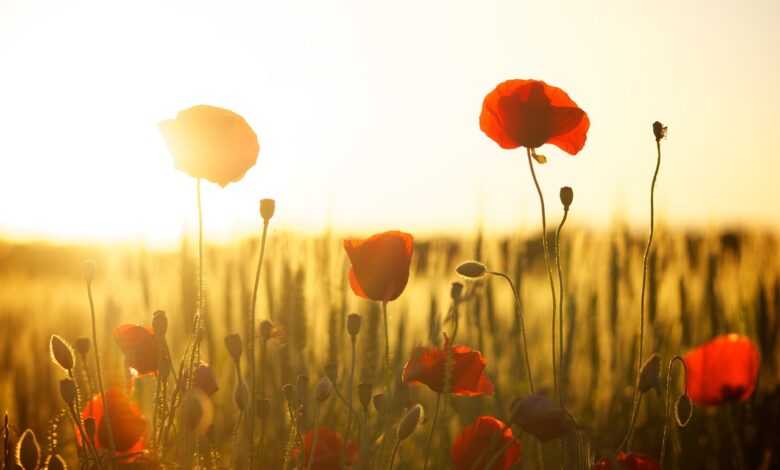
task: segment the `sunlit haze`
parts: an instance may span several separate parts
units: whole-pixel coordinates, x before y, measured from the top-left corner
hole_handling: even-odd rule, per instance
[[[243,115],[261,139],[259,160],[242,181],[222,189],[208,182],[203,193],[206,230],[216,240],[255,230],[260,223],[256,203],[263,196],[277,199],[276,227],[294,230],[368,231],[397,228],[418,233],[472,233],[479,224],[491,232],[539,227],[538,207],[523,150],[503,151],[479,130],[478,119],[483,97],[499,82],[511,78],[538,78],[565,89],[588,114],[592,123],[584,150],[574,158],[549,145],[540,149],[550,160],[538,173],[553,214],[559,214],[558,187],[569,184],[575,191],[571,223],[598,227],[618,218],[637,224],[646,222],[649,184],[656,152],[650,123],[661,119],[669,128],[656,198],[662,222],[673,224],[776,224],[779,216],[780,130],[780,1],[647,2],[399,1],[134,2],[1,0],[0,15],[0,237],[166,242],[192,231],[195,218],[195,180],[175,170],[156,123],[200,102],[229,108]]]

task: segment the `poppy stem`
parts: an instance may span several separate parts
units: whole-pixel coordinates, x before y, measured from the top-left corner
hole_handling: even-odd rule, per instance
[[[431,424],[431,428],[427,439],[424,464],[423,470],[427,470],[430,457],[431,446],[432,442],[433,435],[436,427],[439,414],[442,393],[438,393],[435,406],[433,419]]]
[[[401,441],[400,439],[396,439],[396,442],[393,449],[389,463],[388,470],[392,470],[394,465],[395,459],[399,449]]]
[[[346,447],[350,437],[353,418],[353,410],[352,406],[353,394],[354,372],[356,364],[356,341],[357,337],[354,335],[350,335],[351,343],[351,364],[348,385],[347,401],[348,413],[348,420],[346,430],[344,436],[344,445],[341,453],[343,463],[344,461],[344,450]]]
[[[319,402],[317,402],[315,406],[314,423],[313,431],[314,433],[311,450],[306,468],[307,470],[311,470],[316,454],[316,450],[318,442],[319,430],[318,431],[319,423]]]
[[[248,337],[249,338],[247,355],[249,360],[250,378],[250,402],[248,406],[248,436],[250,447],[249,457],[250,469],[254,469],[254,441],[255,421],[256,415],[255,410],[257,397],[256,378],[257,373],[256,366],[255,344],[256,340],[256,306],[259,287],[259,283],[266,245],[267,233],[269,222],[264,219],[260,244],[260,251],[256,268],[252,297],[250,308],[250,319]],[[264,397],[263,383],[261,383],[261,388],[260,393]]]
[[[673,368],[675,361],[679,361],[683,368],[684,373],[687,375],[687,368],[682,357],[676,354],[670,361],[667,370],[667,378],[665,398],[665,405],[664,424],[659,462],[662,467],[664,465],[667,437],[670,419],[671,402],[670,397],[672,368]]]
[[[559,361],[559,372],[560,376],[559,381],[559,402],[562,408],[564,404],[564,383],[563,379],[564,369],[563,365],[564,361],[564,343],[563,339],[564,335],[564,283],[561,265],[560,246],[560,239],[561,233],[569,212],[568,208],[564,208],[564,214],[556,232],[555,242],[556,262],[559,287],[559,305],[558,309],[559,323],[559,352],[560,356]]]
[[[733,404],[729,404],[725,409],[729,430],[731,436],[735,454],[736,463],[739,470],[744,470],[746,467],[741,441],[736,429],[737,429],[734,420],[734,413],[736,408]]]
[[[389,337],[388,324],[387,305],[387,301],[381,301],[381,308],[383,317],[385,338],[385,355],[384,360],[385,372],[385,376],[386,386],[390,386],[390,360]]]
[[[533,166],[532,149],[527,148],[527,155],[529,167],[540,202],[542,219],[542,241],[545,265],[549,280],[551,292],[552,306],[552,358],[554,389],[556,394],[559,393],[557,368],[556,361],[556,330],[555,326],[556,316],[556,296],[552,270],[549,257],[547,238],[546,214],[544,198]]]

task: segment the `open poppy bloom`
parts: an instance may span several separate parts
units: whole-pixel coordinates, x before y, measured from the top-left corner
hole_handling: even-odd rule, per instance
[[[445,348],[427,347],[419,347],[414,350],[411,358],[403,368],[403,380],[404,384],[413,383],[421,383],[426,385],[432,390],[439,393],[450,393],[461,396],[493,395],[494,385],[484,373],[486,362],[482,355],[479,351],[474,351],[466,346],[456,345],[451,348],[452,360],[452,369],[450,379],[450,390],[444,390],[448,343],[445,341]]]
[[[303,456],[301,456],[301,451],[300,447],[293,449],[292,456],[294,460],[303,459],[302,468],[308,468],[310,459],[313,459],[310,469],[315,470],[340,470],[342,467],[342,455],[345,460],[344,465],[350,466],[357,462],[358,458],[358,449],[356,444],[351,442],[345,445],[340,433],[336,432],[324,427],[320,427],[316,429],[317,437],[316,448],[312,449],[314,442],[314,430],[307,432],[303,437]]]
[[[153,331],[150,327],[146,327],[135,325],[126,324],[118,326],[114,331],[113,335],[117,343],[124,354],[126,366],[135,370],[140,375],[144,375],[154,373],[158,371],[160,357],[160,352],[158,344]]]
[[[451,456],[453,464],[456,470],[470,470],[476,468],[487,470],[507,470],[521,459],[521,443],[514,439],[510,426],[506,425],[501,421],[491,416],[479,416],[476,421],[462,430],[455,440],[451,449]],[[502,448],[502,453],[488,468],[488,465]]]
[[[105,391],[106,400],[108,404],[111,428],[117,453],[122,454],[130,454],[144,451],[144,439],[147,423],[138,406],[128,398],[126,394],[118,387],[112,387]],[[96,428],[94,439],[95,448],[106,450],[110,448],[110,440],[108,430],[108,421],[105,417],[105,411],[101,396],[98,392],[85,406],[81,415],[83,419],[91,418],[95,420]],[[82,445],[80,433],[76,432],[78,444]]]
[[[562,90],[538,80],[509,80],[501,83],[485,97],[480,118],[480,129],[504,149],[511,149],[523,146],[529,149],[534,149],[544,144],[553,144],[570,154],[575,155],[583,148],[590,123],[587,114]]]
[[[613,466],[613,464],[609,459],[605,458],[600,459],[592,466],[592,470],[661,470],[661,465],[649,457],[635,453],[627,453],[620,451],[617,455],[617,467]]]
[[[256,134],[245,120],[239,115],[227,109],[205,105],[199,105],[180,111],[175,119],[163,121],[159,125],[161,132],[174,159],[176,168],[196,178],[204,178],[223,187],[232,182],[239,181],[256,162],[259,151],[259,144]]]
[[[352,265],[349,274],[350,286],[355,294],[366,299],[384,302],[392,301],[399,297],[405,288],[408,281],[413,251],[413,238],[410,234],[398,231],[389,231],[374,235],[367,239],[349,239],[344,241],[344,247]]]
[[[718,405],[729,402],[742,401],[750,397],[754,391],[756,386],[760,364],[760,354],[756,346],[749,338],[735,334],[719,336],[687,353],[684,358],[687,369],[686,376],[687,393],[694,402],[701,405]]]

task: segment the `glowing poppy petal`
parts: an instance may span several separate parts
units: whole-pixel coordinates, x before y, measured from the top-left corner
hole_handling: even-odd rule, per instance
[[[293,449],[292,456],[294,460],[303,458],[303,468],[307,468],[311,459],[311,470],[341,470],[342,466],[342,453],[345,458],[345,465],[351,465],[357,462],[358,458],[358,449],[356,444],[351,442],[345,446],[342,438],[339,433],[324,427],[320,427],[315,431],[308,431],[303,437],[303,456],[300,455],[301,451],[300,447]],[[316,431],[317,436],[316,448],[312,449],[314,442],[314,436]]]
[[[110,423],[116,451],[120,453],[130,453],[140,451],[144,449],[143,437],[146,430],[147,423],[138,406],[134,403],[118,387],[112,387],[105,391],[110,417]],[[82,412],[82,419],[93,418],[97,426],[97,432],[95,438],[96,448],[109,449],[108,421],[105,417],[105,412],[101,395],[97,394],[87,403]],[[80,434],[76,436],[80,439]]]
[[[405,288],[408,281],[413,249],[413,237],[409,234],[397,231],[391,231],[378,234],[364,240],[344,240],[344,247],[352,265],[349,274],[350,285],[357,296],[376,301],[392,301],[399,297]]]
[[[688,396],[696,403],[702,405],[718,405],[729,402],[745,400],[751,396],[755,390],[760,364],[760,354],[756,346],[748,337],[732,334],[717,337],[687,353],[684,358],[687,367],[686,380]]]
[[[136,325],[120,325],[114,330],[113,335],[118,345],[124,354],[126,365],[136,370],[139,375],[143,375],[157,372],[159,365],[159,348],[153,330],[148,327],[144,327]]]
[[[489,416],[482,416],[477,418],[475,422],[463,429],[456,438],[451,449],[451,459],[456,470],[469,470],[475,468],[490,470],[507,470],[520,460],[522,447],[519,441],[514,440],[511,428],[496,418]],[[486,467],[502,448],[506,448],[490,467]]]
[[[486,362],[480,352],[472,350],[465,346],[454,346],[452,352],[453,363],[450,381],[450,392],[456,395],[467,396],[492,395],[494,391],[494,385],[484,373]],[[419,383],[427,385],[432,390],[439,393],[444,393],[445,371],[447,355],[446,349],[432,348],[418,348],[413,352],[412,357],[406,364],[403,371],[403,383]]]

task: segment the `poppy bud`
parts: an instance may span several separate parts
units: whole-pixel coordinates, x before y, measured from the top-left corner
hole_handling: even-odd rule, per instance
[[[91,346],[91,342],[89,338],[85,337],[80,337],[75,340],[74,345],[75,349],[81,356],[85,356],[89,353]]]
[[[461,282],[456,281],[451,284],[450,296],[452,300],[456,302],[460,300],[463,292],[464,286]]]
[[[93,443],[95,442],[96,426],[96,421],[94,417],[88,417],[83,420],[84,427],[88,440]]]
[[[484,276],[487,272],[487,267],[483,264],[477,261],[466,261],[457,266],[456,271],[458,274],[466,278],[473,279],[478,279]]]
[[[384,393],[380,393],[373,396],[373,404],[376,411],[381,414],[385,399]]]
[[[357,336],[360,330],[362,321],[362,317],[358,314],[353,313],[348,315],[347,320],[347,330],[350,336],[355,337]]]
[[[678,427],[683,428],[689,424],[693,414],[693,403],[687,394],[682,394],[677,400],[675,404],[675,417]]]
[[[94,279],[96,270],[96,266],[95,262],[91,260],[88,260],[83,263],[83,271],[84,279],[90,284]]]
[[[225,345],[232,359],[236,362],[238,362],[242,353],[242,342],[241,337],[237,334],[228,334],[224,339]]]
[[[249,391],[247,385],[241,380],[237,385],[234,394],[234,399],[237,406],[240,411],[245,411],[248,404],[249,398]]]
[[[50,454],[45,461],[44,468],[47,470],[67,470],[67,465],[62,457],[57,454]]]
[[[659,141],[665,137],[667,133],[667,127],[662,124],[661,122],[657,121],[655,121],[652,126],[654,135],[657,142],[658,141]]]
[[[324,376],[317,385],[315,392],[315,397],[318,402],[323,402],[329,398],[332,392],[332,383],[330,379]]]
[[[396,432],[397,440],[402,441],[409,437],[415,430],[418,424],[422,420],[423,412],[423,407],[419,404],[415,404],[404,416],[398,426]]]
[[[358,394],[360,402],[364,409],[368,408],[371,402],[371,395],[373,387],[371,383],[362,383],[358,385]]]
[[[292,404],[294,403],[296,398],[295,389],[292,384],[286,384],[282,387],[282,391],[285,398],[288,403]]]
[[[267,198],[268,199],[260,199],[260,214],[266,224],[273,216],[275,212],[275,200]]]
[[[260,324],[259,328],[260,334],[261,339],[267,341],[272,337],[273,331],[273,324],[268,320],[263,320]]]
[[[77,394],[77,390],[75,382],[71,378],[68,378],[60,380],[60,394],[62,398],[69,406],[73,406],[76,400]]]
[[[265,419],[269,416],[270,412],[270,400],[266,398],[262,398],[257,400],[256,405],[256,412],[257,416],[261,419]]]
[[[56,335],[52,335],[50,341],[50,351],[52,359],[54,362],[66,371],[72,370],[75,362],[72,349],[62,338]]]
[[[536,393],[523,399],[516,400],[512,405],[511,421],[543,442],[563,436],[572,430],[573,424],[566,411],[556,403],[540,393]]]
[[[660,377],[661,357],[657,354],[653,354],[645,361],[640,370],[640,374],[638,386],[641,393],[645,393],[650,390],[656,387],[660,384],[659,375]]]
[[[152,325],[154,333],[160,337],[164,337],[167,331],[168,325],[168,321],[167,316],[164,311],[159,310],[155,312],[154,311]]]
[[[41,452],[37,439],[34,433],[30,428],[24,431],[17,444],[16,453],[16,463],[24,470],[36,470],[39,468]]]
[[[560,189],[560,199],[564,208],[564,210],[568,210],[573,200],[574,195],[572,187],[565,186]]]

